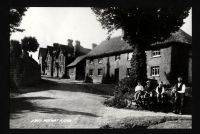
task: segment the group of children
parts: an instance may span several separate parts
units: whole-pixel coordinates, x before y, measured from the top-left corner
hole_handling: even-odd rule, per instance
[[[161,81],[159,81],[158,86],[154,89],[152,89],[150,81],[148,81],[147,80],[146,85],[147,86],[143,87],[140,81],[138,81],[138,83],[136,87],[135,88],[135,95],[134,97],[136,101],[141,97],[145,97],[144,96],[145,93],[149,93],[152,98],[152,91],[155,90],[156,94],[157,102],[161,104],[162,102],[163,104],[164,99],[165,89],[163,85],[163,82]],[[174,101],[173,112],[176,113],[182,114],[183,104],[185,92],[185,88],[186,88],[185,84],[183,84],[182,79],[182,77],[178,77],[177,82],[173,88],[172,92],[171,90],[171,95],[174,95]]]

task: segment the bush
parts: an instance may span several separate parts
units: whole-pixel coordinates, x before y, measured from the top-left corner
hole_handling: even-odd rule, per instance
[[[123,79],[117,83],[117,85],[115,87],[114,93],[114,97],[108,99],[104,101],[104,104],[108,106],[113,106],[119,108],[123,108],[127,106],[126,100],[130,97],[128,96],[134,93],[133,86],[134,88],[135,84],[131,78],[125,78]]]
[[[87,74],[85,78],[85,81],[83,82],[88,83],[93,83],[93,79]]]

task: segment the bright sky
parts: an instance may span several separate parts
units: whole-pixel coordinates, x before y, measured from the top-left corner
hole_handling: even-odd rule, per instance
[[[95,15],[89,7],[58,7],[60,8],[52,7],[32,7],[28,9],[28,10],[22,20],[20,27],[26,30],[23,32],[16,32],[11,35],[11,39],[15,39],[20,41],[26,36],[35,36],[38,41],[41,47],[45,47],[48,45],[52,46],[54,42],[55,43],[67,44],[67,39],[79,40],[82,46],[86,48],[91,48],[91,44],[94,43],[100,44],[99,43],[107,38],[107,30],[102,29],[101,25],[96,19]],[[186,23],[182,27],[183,30],[190,35],[192,35],[192,16],[191,18],[192,10],[189,15],[184,21]],[[116,36],[121,34],[121,30],[118,30],[113,33],[112,37]],[[33,58],[37,61],[38,51],[32,54]]]

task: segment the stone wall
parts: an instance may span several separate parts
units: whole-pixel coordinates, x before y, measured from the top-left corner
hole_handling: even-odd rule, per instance
[[[41,78],[41,72],[40,67],[37,62],[33,59],[29,57],[28,58],[24,58],[18,57],[19,58],[10,57],[10,66],[9,77],[12,87],[14,86],[18,87],[25,86],[34,85],[39,83]]]

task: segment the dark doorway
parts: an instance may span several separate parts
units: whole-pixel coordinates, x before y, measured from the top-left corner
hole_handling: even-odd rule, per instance
[[[119,68],[117,68],[116,67],[114,76],[115,78],[115,82],[116,84],[119,80]]]

